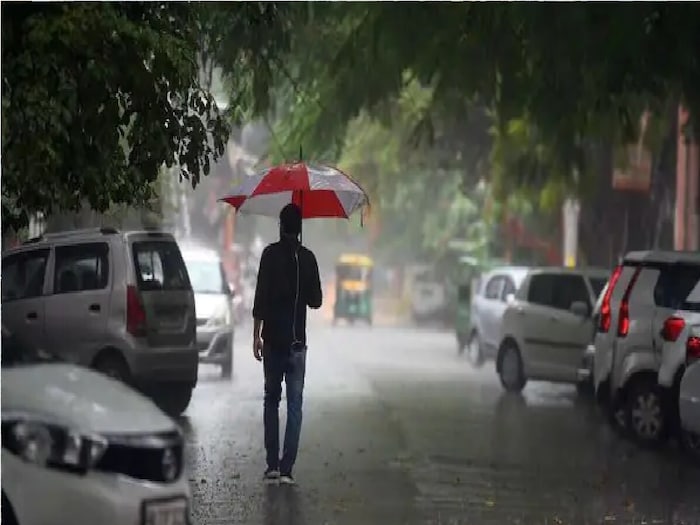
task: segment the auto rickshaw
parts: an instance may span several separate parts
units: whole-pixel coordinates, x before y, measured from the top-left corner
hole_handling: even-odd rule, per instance
[[[372,259],[366,255],[354,254],[344,254],[339,259],[336,266],[336,295],[333,319],[334,323],[343,318],[351,323],[359,319],[372,324],[372,270],[374,265]]]

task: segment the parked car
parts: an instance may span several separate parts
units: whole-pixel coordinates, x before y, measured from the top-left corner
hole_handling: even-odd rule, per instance
[[[86,368],[63,362],[22,342],[2,327],[2,457],[2,525],[80,524],[85,523],[105,525],[154,524],[184,525],[189,522],[190,490],[183,459],[184,447],[183,436],[174,421],[163,413],[152,401],[120,382]]]
[[[2,255],[2,320],[8,328],[39,348],[51,343],[56,352],[68,361],[90,367],[142,389],[169,413],[178,414],[186,409],[197,381],[198,353],[195,345],[196,329],[194,295],[178,245],[170,234],[156,231],[140,232],[120,232],[114,229],[93,229],[50,234],[29,241]]]
[[[629,253],[613,273],[603,299],[601,314],[595,341],[595,380],[596,396],[613,421],[641,443],[648,445],[659,445],[679,424],[678,401],[681,380],[685,370],[686,351],[685,344],[695,316],[700,310],[700,302],[689,299],[700,278],[700,252],[646,251]]]
[[[185,245],[181,246],[182,253],[194,293],[195,309],[197,322],[196,335],[200,363],[220,365],[222,377],[232,378],[234,329],[233,312],[233,291],[225,278],[222,260],[215,250]]]
[[[427,266],[417,267],[412,280],[410,302],[412,320],[417,324],[421,324],[439,321],[447,322],[449,317],[449,308],[447,294],[444,279],[435,272],[434,268]]]
[[[479,278],[478,287],[471,301],[470,327],[469,336],[466,342],[467,356],[471,364],[476,367],[480,367],[487,361],[495,359],[501,339],[501,324],[504,312],[527,275],[528,269],[523,267],[502,266],[485,273]]]
[[[504,388],[509,391],[519,391],[523,389],[528,379],[577,384],[584,389],[589,378],[589,370],[586,365],[587,349],[594,330],[592,314],[598,296],[605,285],[609,272],[603,269],[538,268],[529,270],[514,298],[507,306],[503,315],[500,342],[496,363],[496,368]]]

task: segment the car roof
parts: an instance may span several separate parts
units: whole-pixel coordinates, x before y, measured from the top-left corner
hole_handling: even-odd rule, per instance
[[[530,268],[523,266],[499,266],[491,269],[483,275],[488,279],[493,276],[498,275],[509,275],[515,280],[520,282],[525,278]]]
[[[659,263],[663,264],[686,263],[691,263],[700,264],[700,252],[696,251],[647,250],[645,251],[636,251],[630,252],[624,257],[623,262],[640,263]]]
[[[596,267],[574,267],[576,268],[566,267],[549,266],[547,267],[542,267],[532,268],[530,271],[531,274],[537,274],[548,273],[564,275],[581,275],[594,278],[609,278],[611,271],[607,269]]]

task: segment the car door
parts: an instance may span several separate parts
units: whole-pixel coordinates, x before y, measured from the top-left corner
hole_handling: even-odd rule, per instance
[[[525,284],[527,292],[524,301],[519,301],[514,307],[518,319],[519,329],[522,336],[521,342],[523,359],[527,374],[532,378],[551,376],[553,367],[549,360],[549,346],[551,342],[550,334],[553,328],[555,311],[554,306],[554,275],[547,273],[533,273]]]
[[[98,351],[106,345],[107,321],[109,314],[111,281],[110,272],[109,244],[105,242],[87,242],[75,244],[58,246],[55,249],[51,293],[46,299],[46,336],[55,346],[53,350],[67,360],[80,364],[89,365]]]
[[[553,287],[553,320],[550,334],[551,344],[546,346],[545,360],[550,364],[554,379],[574,383],[577,379],[577,371],[581,365],[585,348],[590,342],[593,332],[592,319],[591,315],[593,308],[591,301],[591,294],[583,276],[578,274],[563,274],[554,276]],[[584,303],[587,308],[587,314],[583,316],[570,310],[575,303]]]
[[[503,275],[494,275],[487,281],[486,285],[480,313],[481,317],[482,330],[481,334],[482,342],[490,352],[497,347],[499,343],[500,331],[500,322],[503,312],[501,300],[501,293],[504,281]]]
[[[2,324],[27,343],[38,348],[44,347],[45,341],[45,306],[46,278],[49,266],[50,248],[41,248],[6,256],[2,261]]]

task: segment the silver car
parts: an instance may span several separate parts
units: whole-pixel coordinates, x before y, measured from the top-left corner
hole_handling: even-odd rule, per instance
[[[198,354],[195,344],[196,330],[194,295],[178,245],[170,234],[156,231],[126,232],[105,228],[49,234],[31,240],[2,254],[2,320],[9,329],[39,348],[47,347],[68,361],[90,367],[135,386],[150,396],[164,409],[172,414],[182,413],[188,405],[197,380]]]
[[[234,331],[233,308],[233,291],[226,280],[222,261],[218,253],[214,250],[199,247],[183,245],[182,252],[194,293],[197,324],[196,336],[200,362],[221,365],[222,378],[232,378],[232,350]]]

